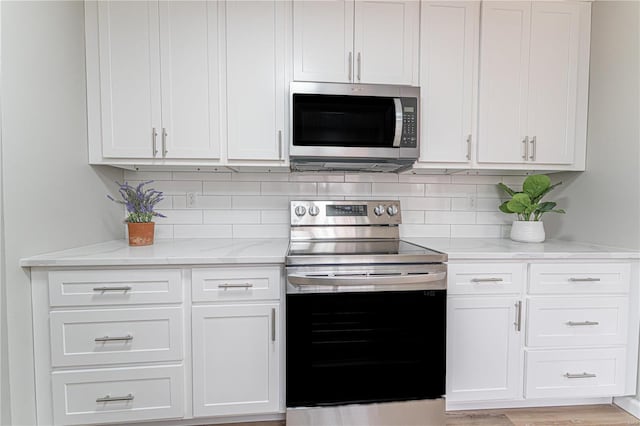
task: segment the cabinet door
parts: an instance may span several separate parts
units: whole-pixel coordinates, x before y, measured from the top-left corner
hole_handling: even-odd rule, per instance
[[[158,16],[158,2],[133,2],[101,1],[98,5],[98,24],[102,143],[104,157],[119,158],[152,158],[155,152],[153,128],[159,131],[161,126],[160,105],[160,70]]]
[[[521,383],[522,368],[521,363],[521,333],[514,324],[518,313],[517,303],[519,299],[511,297],[454,297],[448,299],[447,316],[447,402],[463,401],[498,400],[513,399],[522,396]]]
[[[483,2],[482,7],[480,75],[478,157],[478,162],[507,163],[520,163],[525,161],[525,139],[527,128],[527,98],[531,2]]]
[[[193,390],[194,416],[241,415],[260,413],[277,412],[279,407],[279,375],[278,371],[280,351],[280,317],[278,304],[261,304],[257,305],[235,305],[197,306],[192,308],[193,352]]]
[[[358,0],[355,5],[355,35],[354,40],[355,60],[355,81],[363,83],[418,85],[419,8],[419,2],[415,1],[381,0]]]
[[[480,10],[480,2],[422,2],[421,21],[420,84],[422,91],[421,149],[420,162],[469,162],[472,156],[471,147],[472,125],[475,99],[474,91],[478,53],[478,38]]]
[[[219,126],[219,95],[218,6],[217,2],[182,1],[162,1],[160,5],[160,36],[162,79],[162,117],[161,152],[159,156],[167,158],[218,158],[220,149]]]
[[[562,164],[569,164],[573,163],[576,132],[576,127],[580,22],[580,5],[576,2],[532,2],[529,88],[528,135],[535,140],[529,148],[529,160],[539,163]]]
[[[299,81],[348,82],[353,81],[353,36],[354,14],[354,0],[333,0],[329,1],[302,1],[293,3],[294,80]]]
[[[226,2],[226,31],[227,127],[228,159],[233,160],[279,160],[283,158],[284,120],[285,99],[289,91],[285,84],[285,60],[286,49],[285,36],[287,3],[275,0],[273,1],[240,1]]]

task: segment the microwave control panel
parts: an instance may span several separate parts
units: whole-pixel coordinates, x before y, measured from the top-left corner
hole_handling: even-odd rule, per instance
[[[417,98],[402,98],[402,108],[403,126],[400,147],[417,148],[418,132],[418,118]]]

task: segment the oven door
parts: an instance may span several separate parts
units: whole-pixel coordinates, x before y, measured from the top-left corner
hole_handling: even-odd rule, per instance
[[[360,282],[355,286],[353,280],[364,279],[344,276],[334,276],[330,286],[335,290],[319,292],[303,291],[318,285],[314,278],[324,282],[322,276],[310,277],[311,283],[305,283],[297,279],[303,272],[288,270],[289,274],[297,284],[288,283],[287,305],[286,388],[287,407],[301,407],[441,398],[445,391],[445,347],[446,291],[442,281],[427,281],[421,289],[403,291],[396,288],[388,281],[389,273],[382,276],[369,273],[374,289],[363,289],[367,284]],[[405,274],[395,278],[399,282],[412,275]],[[411,286],[408,281],[401,285]]]

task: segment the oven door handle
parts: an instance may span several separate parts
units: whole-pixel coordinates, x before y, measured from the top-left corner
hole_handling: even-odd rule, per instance
[[[400,148],[401,139],[403,131],[403,114],[402,103],[400,98],[394,98],[395,114],[395,121],[396,119],[395,127],[395,131],[393,143],[394,148]]]
[[[336,276],[332,275],[326,276],[312,276],[297,274],[288,274],[288,282],[295,286],[347,286],[351,285],[355,286],[364,285],[393,285],[416,284],[439,281],[446,279],[446,272],[436,272],[438,273],[412,274],[399,275],[395,274],[383,275],[370,275]]]

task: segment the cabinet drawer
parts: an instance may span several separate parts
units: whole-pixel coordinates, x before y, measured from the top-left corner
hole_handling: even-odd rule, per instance
[[[183,311],[181,307],[161,308],[59,311],[50,313],[50,325],[52,354],[52,366],[81,366],[86,365],[179,360],[183,358],[182,340],[183,330]]]
[[[514,263],[512,264],[449,264],[448,269],[448,294],[519,294],[523,287],[526,264]]]
[[[182,301],[182,288],[181,271],[176,269],[164,270],[126,270],[88,270],[52,271],[48,272],[50,306],[100,305],[131,304],[166,303],[176,303]]]
[[[572,264],[532,264],[530,268],[530,293],[535,294],[545,293],[550,294],[558,294],[567,293],[571,294],[590,293],[628,293],[630,284],[630,264],[570,263]]]
[[[281,270],[279,266],[271,266],[258,268],[248,267],[218,268],[193,268],[192,273],[192,295],[193,301],[231,301],[276,299],[280,299],[280,290]]]
[[[184,371],[182,366],[161,366],[157,367],[123,368],[52,373],[52,389],[54,420],[55,424],[65,425],[139,421],[157,419],[180,418],[184,416]]]
[[[586,397],[603,397],[620,395],[624,393],[625,385],[625,373],[626,357],[624,348],[598,349],[555,351],[526,351],[526,385],[525,398]]]
[[[625,344],[627,339],[628,309],[628,297],[582,297],[578,298],[558,297],[552,299],[544,298],[532,298],[529,302],[529,315],[527,341],[528,346],[560,346],[615,345]]]

